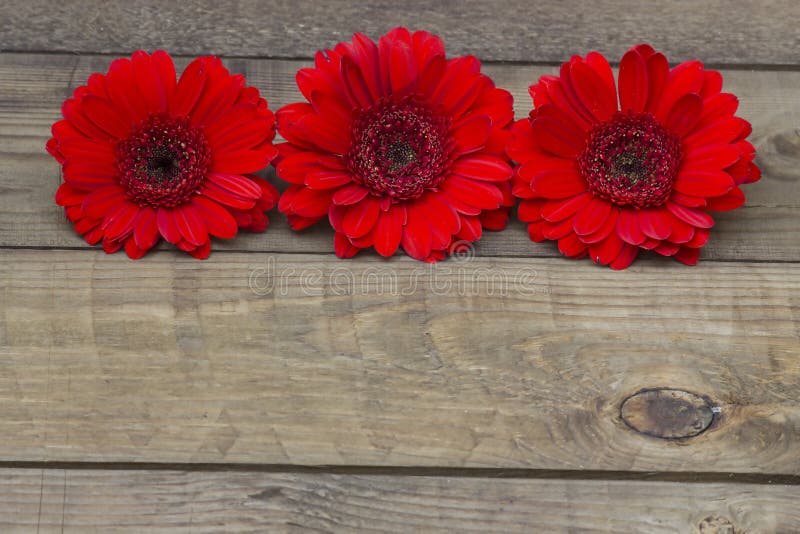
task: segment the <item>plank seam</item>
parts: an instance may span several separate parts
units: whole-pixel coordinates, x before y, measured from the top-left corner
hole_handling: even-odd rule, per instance
[[[761,473],[650,471],[529,469],[523,468],[475,468],[407,466],[311,465],[234,463],[182,463],[148,462],[14,461],[0,461],[0,470],[13,469],[44,469],[73,471],[77,470],[96,471],[104,470],[119,471],[169,471],[192,472],[251,472],[266,473],[368,476],[525,479],[640,481],[695,483],[729,483],[800,486],[800,475],[773,473]]]
[[[105,52],[93,51],[68,51],[37,49],[0,49],[0,54],[17,55],[41,55],[85,57],[106,57],[110,58],[129,57],[133,50]],[[786,63],[723,63],[703,62],[705,68],[710,69],[741,71],[779,71],[800,72],[800,64]],[[256,55],[234,55],[216,54],[220,59],[227,60],[292,61],[313,62],[313,57],[306,56]],[[568,61],[569,57],[565,54],[564,61],[540,61],[502,60],[481,60],[481,64],[487,66],[499,65],[529,67],[560,67],[563,62]],[[197,56],[182,54],[170,54],[173,59],[191,59]],[[619,67],[619,62],[609,62],[614,69]]]
[[[301,255],[314,256],[327,259],[336,257],[334,252],[285,251],[265,249],[261,250],[213,249],[212,254],[275,254],[295,256]],[[68,247],[58,246],[54,247],[42,246],[12,245],[0,245],[0,250],[26,250],[47,252],[48,251],[65,251],[96,252],[101,251],[101,247]],[[772,259],[768,260],[758,259],[707,259],[701,258],[701,264],[721,263],[740,263],[794,265],[800,264],[800,260],[790,260]],[[527,255],[483,255],[477,254],[474,259],[497,260],[511,259],[516,260],[553,260],[557,259],[568,260],[570,259],[557,254],[533,256]],[[161,253],[175,253],[177,257],[187,257],[182,254],[178,254],[179,251],[170,249],[159,249],[151,251],[149,255]],[[367,258],[374,260],[385,260],[375,255]],[[649,259],[659,260],[661,256],[649,256]],[[343,260],[343,265],[347,265],[348,260]],[[123,259],[127,256],[117,254]],[[404,255],[397,255],[401,259]]]

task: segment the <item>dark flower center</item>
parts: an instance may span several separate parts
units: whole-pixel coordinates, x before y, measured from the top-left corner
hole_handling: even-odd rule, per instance
[[[163,206],[172,207],[186,202],[201,186],[206,175],[211,157],[211,151],[202,131],[190,125],[187,119],[174,117],[161,113],[152,115],[134,128],[130,136],[117,144],[118,166],[121,184],[126,190],[129,198],[140,205],[155,207]]]
[[[451,165],[453,144],[448,135],[449,119],[436,115],[412,96],[399,101],[382,100],[371,108],[361,112],[354,121],[352,132],[352,146],[344,156],[347,164],[359,183],[367,187],[375,196],[387,196],[397,201],[417,198],[427,189],[435,188],[446,175]]]
[[[632,206],[638,209],[662,205],[669,198],[682,156],[679,137],[667,131],[650,113],[628,114],[618,112],[608,121],[595,127],[589,135],[586,147],[578,160],[580,171],[593,193],[620,206]]]

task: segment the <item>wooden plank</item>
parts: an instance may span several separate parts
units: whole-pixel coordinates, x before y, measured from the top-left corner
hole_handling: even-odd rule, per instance
[[[119,470],[4,469],[0,474],[0,528],[4,532],[145,532],[288,532],[311,531],[338,532],[544,532],[556,534],[578,532],[621,532],[722,534],[727,532],[784,533],[800,531],[800,486],[711,483],[540,479],[452,478],[424,476],[347,475],[316,473],[199,472]]]
[[[123,257],[83,251],[4,250],[0,262],[0,459],[8,461],[192,462],[479,467],[800,474],[800,264],[709,263],[690,269],[645,260],[622,275],[584,263],[568,264],[559,259],[479,259],[428,266],[406,259],[346,262],[303,254],[227,253],[203,263],[161,252],[134,266]],[[684,390],[704,398],[714,418],[708,429],[690,439],[660,439],[631,430],[644,417],[620,413],[622,402],[646,387]],[[648,416],[686,425],[685,404],[654,404]]]
[[[697,58],[716,63],[747,64],[796,64],[800,38],[794,22],[800,18],[800,7],[795,0],[729,1],[716,0],[700,3],[689,0],[676,0],[656,6],[634,0],[608,0],[588,3],[578,0],[547,3],[511,0],[499,3],[474,0],[435,2],[412,0],[401,3],[384,0],[331,0],[322,5],[312,0],[298,0],[291,2],[245,0],[221,2],[209,0],[165,4],[156,0],[139,0],[135,2],[88,0],[65,2],[7,0],[0,5],[0,20],[4,20],[1,49],[23,51],[58,51],[74,53],[118,53],[140,48],[162,48],[180,54],[210,53],[251,57],[311,57],[318,48],[331,47],[360,30],[375,38],[396,25],[426,29],[442,36],[453,54],[473,54],[485,60],[559,62],[576,53],[585,53],[598,47],[618,59],[630,45],[646,40],[660,47],[674,60]]]
[[[57,120],[61,103],[93,71],[106,69],[109,59],[104,57],[87,57],[7,54],[0,56],[0,150],[4,163],[0,170],[0,246],[65,247],[88,247],[74,232],[52,199],[59,180],[58,166],[43,150],[51,122]],[[759,151],[759,160],[765,175],[762,181],[747,188],[748,202],[746,207],[733,213],[720,214],[710,242],[703,252],[705,259],[800,261],[800,242],[797,238],[797,208],[800,204],[800,135],[795,127],[800,121],[800,72],[782,71],[725,71],[727,88],[741,96],[741,113],[753,123],[755,131],[752,139]],[[324,224],[296,235],[288,228],[285,217],[274,211],[272,227],[266,234],[242,235],[233,241],[216,243],[215,248],[229,250],[332,253],[332,233]],[[267,60],[234,60],[229,63],[233,70],[246,73],[251,84],[263,89],[274,109],[300,97],[293,80],[294,74],[306,62]],[[552,244],[532,245],[522,224],[516,223],[502,233],[490,233],[478,244],[477,254],[493,256],[553,256],[559,254]],[[513,65],[492,65],[486,69],[498,84],[511,90],[515,96],[517,116],[524,116],[531,104],[526,87],[540,75],[555,72],[555,68]],[[281,187],[271,170],[267,175]]]

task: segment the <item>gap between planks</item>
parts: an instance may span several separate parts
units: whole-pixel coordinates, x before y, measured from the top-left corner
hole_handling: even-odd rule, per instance
[[[443,477],[455,479],[474,478],[540,480],[565,480],[574,481],[587,480],[669,482],[693,484],[727,483],[734,484],[769,485],[800,486],[800,475],[790,475],[775,473],[696,472],[584,470],[564,470],[479,467],[459,468],[420,466],[307,465],[291,464],[225,463],[189,463],[48,461],[44,462],[30,461],[0,461],[0,472],[16,469],[34,469],[76,471],[132,471],[202,473],[226,472],[230,473],[307,474],[373,477]]]

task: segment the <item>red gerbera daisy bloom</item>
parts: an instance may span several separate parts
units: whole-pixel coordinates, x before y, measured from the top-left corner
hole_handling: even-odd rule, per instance
[[[691,265],[697,262],[700,248],[706,243],[714,219],[706,212],[732,210],[743,204],[745,198],[739,186],[760,179],[760,171],[753,163],[755,148],[744,139],[752,132],[748,122],[734,115],[739,103],[734,95],[721,92],[722,78],[718,72],[706,70],[699,61],[684,62],[670,70],[665,56],[648,45],[635,46],[621,60],[617,90],[611,68],[603,56],[593,51],[584,58],[577,56],[562,65],[559,76],[544,76],[530,90],[535,108],[528,119],[516,121],[508,151],[511,158],[522,164],[515,170],[513,193],[520,198],[519,218],[527,223],[532,241],[557,240],[560,252],[576,259],[587,255],[596,263],[624,270],[643,248]]]
[[[130,58],[113,60],[107,74],[93,74],[85,86],[78,87],[62,108],[64,119],[54,124],[47,149],[62,165],[64,182],[56,192],[56,202],[65,208],[67,217],[89,244],[101,243],[108,254],[123,247],[130,258],[140,258],[162,238],[197,258],[207,258],[210,252],[210,235],[232,239],[239,229],[263,232],[269,224],[264,212],[272,208],[279,198],[276,189],[262,179],[248,174],[264,168],[278,154],[271,142],[275,134],[274,117],[256,88],[246,87],[243,75],[232,76],[217,57],[200,57],[187,66],[178,82],[171,57],[161,50],[149,55],[139,50]]]
[[[513,117],[512,98],[507,91],[496,88],[490,78],[480,73],[480,62],[471,55],[447,60],[442,40],[426,32],[396,28],[381,38],[377,44],[362,34],[355,34],[353,40],[316,55],[315,67],[299,70],[296,83],[308,101],[289,105],[277,112],[278,130],[289,143],[279,145],[278,176],[291,184],[279,201],[279,209],[288,215],[293,229],[304,228],[327,216],[336,233],[334,241],[337,256],[346,258],[371,245],[382,256],[392,256],[399,246],[416,259],[435,262],[446,256],[456,241],[472,242],[479,238],[483,229],[503,229],[508,219],[508,206],[513,204],[510,181],[512,171],[503,149]]]

